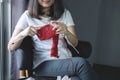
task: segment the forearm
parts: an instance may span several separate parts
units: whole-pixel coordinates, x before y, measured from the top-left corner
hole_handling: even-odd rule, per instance
[[[66,31],[65,36],[65,38],[67,38],[68,43],[72,44],[73,46],[77,46],[78,42],[78,40],[77,36],[68,31]]]
[[[9,43],[8,44],[8,50],[11,51],[15,50],[16,49],[20,46],[22,42],[25,37],[21,31],[18,35],[12,38],[11,39]]]

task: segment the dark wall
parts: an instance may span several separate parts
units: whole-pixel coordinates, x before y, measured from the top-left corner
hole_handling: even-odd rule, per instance
[[[98,0],[74,0],[76,1],[71,0],[67,1],[69,0],[64,0],[65,7],[68,6],[66,7],[70,10],[73,17],[74,21],[76,25],[75,28],[77,32],[78,37],[81,41],[82,40],[90,41],[93,47],[93,51],[91,56],[89,60],[90,60],[91,63],[95,62],[94,61],[94,55],[96,55],[98,54],[94,52],[95,50],[94,51],[95,47],[95,43],[97,34],[97,30],[98,26],[97,28],[98,20],[99,13],[100,3],[102,1]]]
[[[97,0],[74,0],[76,1],[71,0],[67,1],[69,0],[64,0],[65,3],[67,7],[71,12],[76,25],[75,27],[78,35],[79,39],[88,40],[94,40],[91,38],[95,38],[96,34],[95,35],[97,28],[97,22],[98,18],[97,20],[98,14],[98,6],[99,4]]]
[[[64,0],[64,2],[71,12],[73,16],[76,26],[75,26],[78,36],[78,38],[82,40],[86,40],[91,42],[93,46],[93,53],[90,59],[90,61],[94,63],[107,65],[114,66],[120,66],[120,46],[120,35],[119,37],[120,31],[120,0],[74,0],[76,1],[70,0]]]
[[[97,55],[95,57],[95,62],[98,63],[108,65],[115,66],[119,66],[120,68],[120,34],[119,36],[120,32],[120,0],[102,0],[101,3],[100,8],[99,19],[98,17],[99,21],[97,26],[98,26],[97,34],[96,47],[95,51],[96,50],[95,52],[97,52]]]

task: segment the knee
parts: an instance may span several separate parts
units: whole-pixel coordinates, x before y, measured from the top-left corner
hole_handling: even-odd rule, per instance
[[[23,59],[24,53],[25,52],[21,49],[17,49],[15,53],[16,57],[16,58],[18,61],[22,59]]]
[[[86,59],[85,59],[81,57],[76,57],[77,64],[86,64],[87,63]]]
[[[18,54],[19,55],[24,53],[23,49],[17,49],[15,52],[16,56]]]
[[[75,62],[73,62],[75,69],[77,69],[77,70],[81,68],[82,69],[87,68],[89,66],[87,61],[86,60],[86,59],[80,57],[76,57],[75,60]]]
[[[18,70],[22,65],[24,55],[24,51],[21,49],[17,49],[15,53],[16,57],[17,66]]]

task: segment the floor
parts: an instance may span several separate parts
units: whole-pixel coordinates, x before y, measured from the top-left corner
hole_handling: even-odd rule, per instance
[[[100,80],[120,80],[120,67],[113,67],[104,65],[94,64],[93,68],[95,69],[96,73],[100,76]]]

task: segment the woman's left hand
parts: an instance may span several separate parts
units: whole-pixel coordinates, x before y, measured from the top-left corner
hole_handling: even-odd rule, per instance
[[[56,33],[59,34],[67,34],[68,30],[66,24],[65,24],[61,22],[53,22],[54,28],[52,29],[56,30]]]
[[[73,45],[75,46],[79,43],[78,42],[77,36],[74,29],[74,26],[69,26],[69,27],[65,24],[61,22],[53,22],[53,25],[56,26],[52,29],[56,30],[56,33],[59,34],[64,34],[65,38],[67,38],[67,41]]]

